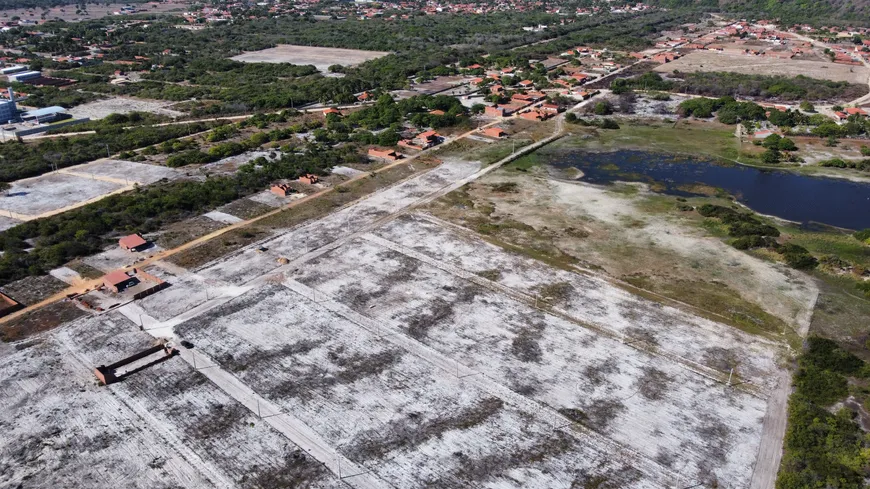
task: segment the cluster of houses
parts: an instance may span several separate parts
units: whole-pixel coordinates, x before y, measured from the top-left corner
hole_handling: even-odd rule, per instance
[[[844,122],[848,120],[851,116],[856,116],[860,118],[865,118],[868,116],[868,112],[864,109],[859,107],[848,107],[840,111],[835,111],[834,114],[835,117],[838,122]]]

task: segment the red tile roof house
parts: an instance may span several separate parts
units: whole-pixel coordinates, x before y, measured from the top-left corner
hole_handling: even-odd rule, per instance
[[[501,138],[507,136],[507,133],[502,129],[498,127],[490,127],[482,130],[482,133],[487,136],[495,138]]]
[[[429,112],[430,115],[443,116],[446,114],[443,110],[439,110],[438,109],[429,111]]]
[[[549,115],[536,110],[527,112],[523,113],[518,116],[524,119],[539,121],[545,120]]]
[[[130,276],[125,270],[117,270],[112,272],[111,272],[103,277],[103,283],[107,288],[116,293],[118,293],[122,290],[138,281],[134,276]]]
[[[523,80],[518,83],[518,85],[525,88],[532,87],[534,84],[535,83],[530,80]]]
[[[422,145],[418,144],[415,140],[411,139],[403,139],[398,142],[398,145],[402,147],[419,151],[426,149]]]
[[[492,117],[503,117],[507,115],[503,107],[487,106],[484,110],[484,115]]]
[[[762,140],[774,134],[779,134],[776,131],[768,129],[763,129],[765,130],[761,130],[755,131],[752,135],[752,139],[758,140]]]
[[[559,113],[562,110],[558,105],[549,103],[546,103],[541,105],[540,109],[541,111],[553,114]]]
[[[864,109],[855,107],[850,107],[845,109],[845,112],[849,115],[853,115],[866,116],[868,115],[866,111]]]
[[[418,141],[426,143],[433,145],[438,143],[442,136],[433,130],[429,130],[431,131],[426,131],[419,134],[415,137]]]
[[[834,112],[834,115],[838,120],[843,121],[847,120],[849,116],[848,113],[836,111],[838,112]]]
[[[278,184],[274,185],[270,188],[270,192],[281,197],[286,197],[291,194],[295,192],[295,190],[291,188],[288,184]]]
[[[395,150],[382,149],[378,149],[372,148],[368,150],[368,156],[373,158],[391,161],[399,160],[400,156]]]
[[[329,107],[331,108],[324,109],[323,112],[324,115],[335,114],[341,116],[342,114],[339,110],[333,107]]]
[[[143,248],[147,246],[148,242],[138,234],[132,234],[119,239],[119,244],[121,248],[130,251],[138,251]]]
[[[298,182],[305,184],[312,185],[318,182],[319,182],[319,177],[316,175],[311,174],[307,174],[303,176],[302,176],[297,179]]]

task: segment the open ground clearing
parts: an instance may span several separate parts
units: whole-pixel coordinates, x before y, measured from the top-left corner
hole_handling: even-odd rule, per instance
[[[489,175],[433,206],[432,212],[459,224],[480,230],[502,241],[548,255],[567,263],[605,271],[609,275],[725,316],[736,325],[752,330],[780,334],[787,323],[795,332],[806,332],[817,290],[811,279],[785,267],[767,263],[732,248],[716,238],[708,238],[701,219],[676,210],[674,199],[642,191],[638,186],[627,186],[620,192],[568,180],[548,178],[542,169],[534,179],[522,172],[502,170]]]
[[[290,45],[278,45],[278,46],[258,51],[248,52],[235,56],[233,60],[245,62],[286,63],[297,65],[312,65],[322,72],[327,72],[329,66],[337,64],[343,66],[354,66],[370,60],[385,56],[391,53],[383,52],[336,48]]]
[[[141,185],[151,184],[163,179],[175,179],[182,173],[178,170],[162,166],[139,163],[121,160],[107,159],[102,159],[94,162],[64,169],[66,173],[79,175],[91,178],[107,178],[116,179],[127,184],[137,183]]]
[[[290,214],[259,224],[273,231],[236,252],[188,270],[174,263],[156,262],[147,269],[172,284],[160,292],[97,317],[84,319],[17,346],[21,350],[0,364],[6,383],[1,422],[21,421],[0,450],[0,463],[13,468],[5,480],[64,486],[94,478],[96,486],[159,484],[186,487],[255,487],[278,481],[298,487],[337,487],[338,483],[355,487],[678,488],[698,484],[748,488],[756,470],[756,458],[779,446],[761,448],[769,397],[787,388],[780,364],[787,351],[777,343],[631,294],[605,280],[565,265],[536,260],[484,241],[479,235],[416,210],[440,198],[429,210],[455,205],[456,189],[481,176],[481,164],[444,156],[444,164],[303,225]],[[148,346],[150,336],[189,340],[196,346],[107,388],[95,386],[90,369]],[[105,420],[106,427],[87,423],[92,418]],[[94,454],[96,463],[81,459],[83,453]],[[510,173],[500,169],[482,181]]]
[[[13,182],[0,200],[0,212],[11,212],[15,218],[22,214],[25,219],[56,211],[77,204],[123,189],[124,184],[65,173],[51,173],[35,178]]]
[[[15,487],[23,480],[40,487],[267,487],[274,485],[329,488],[342,486],[323,468],[179,358],[171,358],[109,387],[97,386],[91,371],[95,365],[110,363],[153,344],[153,337],[139,331],[125,317],[114,314],[79,321],[43,339],[18,344],[0,356],[0,428],[4,433],[0,445],[0,486]]]
[[[675,71],[686,72],[731,72],[756,75],[778,75],[791,77],[801,75],[813,78],[862,84],[866,84],[870,75],[870,69],[863,66],[846,65],[823,61],[812,61],[796,59],[775,59],[759,56],[722,54],[711,51],[694,51],[683,57],[655,68],[657,72],[670,73]]]
[[[71,108],[68,112],[76,118],[88,118],[92,120],[96,120],[104,118],[112,113],[125,114],[136,111],[139,112],[148,112],[171,117],[180,117],[186,115],[185,113],[166,108],[177,102],[171,102],[152,100],[139,99],[127,97],[114,97],[87,103]]]
[[[26,220],[58,213],[73,207],[98,200],[103,197],[132,188],[136,184],[145,185],[154,183],[165,178],[173,179],[181,175],[179,171],[160,166],[118,160],[102,159],[94,162],[63,169],[58,172],[45,174],[38,177],[13,182],[0,199],[0,212],[16,220]]]

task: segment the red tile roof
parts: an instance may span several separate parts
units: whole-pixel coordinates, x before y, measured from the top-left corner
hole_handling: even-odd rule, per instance
[[[134,235],[125,236],[119,240],[119,245],[126,249],[133,249],[147,244],[147,241],[142,238],[139,234],[132,234]]]

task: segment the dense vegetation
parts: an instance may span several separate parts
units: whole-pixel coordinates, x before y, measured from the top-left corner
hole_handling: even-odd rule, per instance
[[[649,72],[639,76],[614,80],[611,87],[618,93],[630,89],[669,91],[715,97],[739,97],[763,100],[792,101],[807,101],[851,100],[866,94],[868,89],[867,85],[816,79],[800,75],[794,77],[739,74],[728,72],[701,72],[689,73],[675,72],[666,80],[657,73]]]
[[[818,260],[814,257],[803,247],[789,243],[781,244],[775,239],[781,235],[777,228],[763,223],[751,213],[741,212],[731,208],[710,204],[704,204],[698,208],[698,212],[705,217],[718,219],[727,226],[729,236],[735,238],[731,243],[735,248],[744,250],[762,248],[767,248],[780,254],[785,262],[794,269],[812,269],[818,265]]]
[[[159,229],[161,225],[195,215],[264,189],[271,182],[281,179],[292,179],[308,173],[324,174],[334,165],[362,162],[358,150],[352,146],[345,146],[339,149],[323,149],[315,145],[308,148],[304,154],[289,154],[273,161],[260,158],[242,166],[235,175],[210,178],[203,182],[180,181],[149,186],[125,193],[111,196],[89,205],[47,218],[22,223],[0,234],[0,248],[4,252],[0,260],[0,283],[7,283],[31,275],[39,275],[74,258],[88,255],[99,251],[108,244],[108,238],[119,233],[148,232]]]
[[[448,64],[489,54],[489,59],[520,67],[528,65],[528,59],[550,54],[563,45],[621,43],[637,48],[646,47],[652,34],[694,19],[693,13],[652,11],[617,15],[606,14],[579,18],[564,24],[559,16],[536,11],[520,11],[478,15],[414,15],[407,19],[323,21],[288,17],[260,19],[216,25],[198,32],[175,28],[176,19],[155,20],[146,30],[139,26],[116,29],[111,36],[116,47],[104,55],[104,64],[63,70],[61,75],[78,79],[82,91],[189,102],[195,115],[237,113],[249,110],[287,108],[313,102],[351,103],[362,90],[407,88],[411,80],[456,72]],[[278,44],[296,44],[386,51],[394,53],[355,67],[338,68],[345,76],[331,79],[314,73],[313,67],[238,63],[225,59],[242,52],[268,48]],[[52,35],[31,38],[16,28],[0,34],[0,43],[37,52],[68,53],[89,42],[105,43],[105,27],[112,22],[111,18],[78,23],[47,22],[40,28]],[[143,82],[125,85],[111,85],[105,82],[118,66],[111,62],[145,56],[129,70],[150,69]],[[522,26],[548,24],[551,28],[536,32],[523,31]],[[544,39],[555,39],[552,43],[535,44]]]
[[[794,377],[794,392],[789,402],[788,415],[788,428],[784,442],[784,454],[776,485],[777,489],[831,488],[846,489],[863,489],[870,457],[868,437],[854,420],[855,414],[847,408],[842,408],[833,413],[828,409],[831,405],[846,398],[850,392],[848,378],[867,378],[869,368],[861,359],[842,349],[833,341],[817,337],[809,337],[806,341],[806,348],[798,360],[798,369]]]

